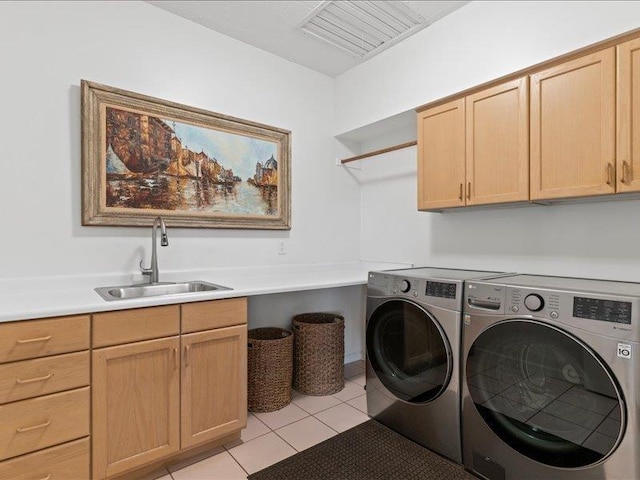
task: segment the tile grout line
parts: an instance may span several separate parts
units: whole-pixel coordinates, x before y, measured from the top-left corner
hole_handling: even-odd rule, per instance
[[[257,420],[269,430],[269,431],[255,437],[248,441],[235,446],[239,446],[257,439],[269,434],[269,433],[273,433],[287,445],[291,447],[295,452],[293,455],[300,453],[305,450],[298,450],[295,446],[290,443],[281,435],[276,431],[282,428],[292,425],[307,418],[312,417],[335,433],[334,436],[342,432],[340,432],[318,418],[315,415],[344,404],[357,410],[358,409],[348,404],[348,402],[363,395],[358,395],[351,399],[343,400],[332,395],[339,403],[333,406],[320,410],[313,414],[297,404],[292,399],[290,403],[294,405],[306,414],[307,416],[281,426],[277,429],[273,429],[259,418],[259,417],[251,412],[248,412]],[[223,444],[223,448],[240,467],[248,476],[248,472],[234,455],[231,451],[234,447],[229,448]],[[363,371],[349,377],[345,377],[345,381],[349,381],[359,387],[363,387],[350,379],[358,377],[364,373],[366,373]],[[170,472],[171,480],[175,480],[171,474]]]

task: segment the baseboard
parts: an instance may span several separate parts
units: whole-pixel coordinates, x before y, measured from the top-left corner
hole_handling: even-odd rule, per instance
[[[344,360],[344,364],[350,363],[361,360],[364,360],[364,356],[363,352],[356,352],[349,354],[345,355]]]

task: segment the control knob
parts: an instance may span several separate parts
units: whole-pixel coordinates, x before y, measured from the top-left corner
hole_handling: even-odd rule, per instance
[[[544,307],[544,301],[543,297],[537,294],[530,294],[525,297],[524,303],[527,309],[534,312],[541,311]]]
[[[410,290],[411,286],[410,282],[407,280],[402,280],[400,284],[400,291],[404,293],[408,292]]]

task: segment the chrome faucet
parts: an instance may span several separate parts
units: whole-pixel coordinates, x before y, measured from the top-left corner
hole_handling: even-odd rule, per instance
[[[143,265],[144,260],[140,260],[140,267],[143,275],[149,275],[150,277],[149,283],[154,284],[159,282],[159,277],[156,242],[156,230],[159,226],[161,230],[161,246],[168,246],[168,240],[165,223],[161,216],[157,216],[154,220],[152,227],[152,246],[151,267],[146,269]]]

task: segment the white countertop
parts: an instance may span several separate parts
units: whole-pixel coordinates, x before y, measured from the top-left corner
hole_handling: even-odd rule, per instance
[[[217,299],[249,296],[366,284],[368,271],[411,267],[412,265],[368,262],[352,262],[348,263],[291,265],[231,268],[182,272],[161,272],[161,282],[176,282],[200,280],[233,288],[231,290],[203,292],[111,301],[106,301],[93,290],[97,287],[129,285],[142,282],[140,275],[89,275],[64,277],[0,279],[0,322],[134,308]]]

